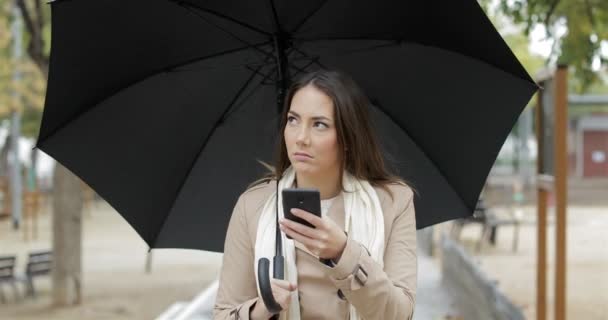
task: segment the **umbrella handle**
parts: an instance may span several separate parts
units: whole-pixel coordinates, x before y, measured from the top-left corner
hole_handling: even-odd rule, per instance
[[[266,258],[261,258],[258,262],[258,279],[260,292],[264,303],[269,312],[273,314],[279,314],[282,310],[281,305],[276,302],[272,293],[272,289],[270,281],[269,272],[269,267],[270,261]],[[284,262],[282,256],[276,256],[273,258],[274,266],[274,278],[283,280],[283,268]]]

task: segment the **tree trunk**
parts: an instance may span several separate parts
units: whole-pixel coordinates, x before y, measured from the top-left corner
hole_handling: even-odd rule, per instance
[[[82,224],[81,220],[82,214],[82,194],[81,181],[61,164],[56,163],[53,180],[53,256],[52,277],[53,305],[58,306],[63,306],[75,304],[80,304],[82,300],[81,287],[82,282],[81,263]]]
[[[38,150],[35,149],[31,151],[30,156],[30,165],[29,169],[26,174],[27,174],[27,189],[30,191],[35,191],[39,190],[38,185],[37,171],[38,163]]]

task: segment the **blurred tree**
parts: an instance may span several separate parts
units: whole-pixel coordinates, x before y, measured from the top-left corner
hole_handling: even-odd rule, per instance
[[[524,34],[520,33],[512,33],[503,35],[505,41],[521,63],[529,74],[533,77],[537,73],[544,67],[545,63],[545,59],[541,56],[537,54],[532,53],[529,49],[529,40]]]
[[[517,24],[513,23],[513,19],[501,12],[497,5],[496,1],[482,1],[480,3],[488,16],[507,44],[526,70],[533,78],[545,65],[546,60],[543,56],[533,53],[530,49],[530,40],[526,35],[521,24]],[[512,167],[513,172],[521,175],[524,179],[524,185],[531,183],[527,177],[532,172],[530,155],[530,151],[527,143],[533,132],[533,124],[532,117],[533,109],[536,103],[536,98],[535,96],[530,99],[526,108],[522,113],[512,129],[510,135],[513,143],[511,143],[512,149],[501,151],[496,161],[497,165],[507,165]],[[509,144],[505,144],[503,148]]]
[[[11,47],[12,37],[10,26],[11,9],[14,5],[14,1],[1,1],[0,6],[0,123],[10,122],[11,110],[18,110],[22,113],[21,122],[21,133],[23,137],[36,138],[38,134],[43,109],[46,86],[46,77],[29,58],[17,64],[12,57]],[[3,141],[0,153],[0,175],[7,175],[7,157],[10,144]],[[36,172],[37,166],[37,152],[31,152],[31,171]],[[13,81],[13,75],[18,68],[22,79],[18,82]],[[19,100],[15,99],[13,94],[18,92]],[[10,137],[8,136],[3,140],[10,141]]]
[[[57,163],[54,173],[53,190],[53,273],[52,277],[53,291],[53,303],[58,306],[81,303],[82,298],[81,263],[82,241],[82,224],[81,220],[83,203],[81,181],[61,164]],[[50,7],[39,0],[15,0],[16,5],[20,8],[26,30],[27,51],[31,60],[46,80],[48,76],[50,41]],[[35,121],[41,118],[32,110],[24,112],[24,120],[29,121]]]
[[[545,31],[546,38],[553,42],[552,50],[549,60],[559,64],[564,63],[573,67],[574,92],[584,93],[593,83],[599,80],[597,71],[591,66],[607,69],[608,61],[608,55],[601,50],[601,45],[608,46],[608,1],[604,0],[507,0],[503,1],[489,0],[480,0],[483,7],[488,8],[496,2],[499,11],[510,18],[514,23],[523,25],[525,34],[529,35],[536,27],[542,27]]]
[[[12,1],[0,1],[0,119],[7,118],[11,109],[17,109],[23,113],[29,107],[41,113],[43,108],[46,82],[46,71],[39,68],[34,59],[25,59],[21,63],[16,63],[12,57],[11,30],[11,10],[16,2]],[[13,75],[15,70],[19,70],[22,76],[19,83],[13,82]],[[24,132],[23,134],[29,137],[33,137],[37,136],[37,130]],[[20,101],[13,99],[11,94],[16,91],[19,93]],[[29,32],[24,35],[25,40],[29,40]],[[45,32],[45,38],[49,38],[51,33]],[[48,49],[45,49],[45,53],[48,57]]]

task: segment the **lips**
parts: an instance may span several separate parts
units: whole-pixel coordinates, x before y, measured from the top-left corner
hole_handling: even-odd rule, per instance
[[[309,154],[301,152],[297,152],[293,154],[296,156],[304,156],[310,158],[311,158],[313,157],[309,155]]]

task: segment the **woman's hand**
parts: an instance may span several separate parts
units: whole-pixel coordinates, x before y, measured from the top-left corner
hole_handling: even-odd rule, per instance
[[[297,289],[296,285],[291,283],[286,280],[275,279],[271,279],[272,294],[276,302],[285,310],[289,307],[290,302],[291,292]],[[251,312],[250,317],[253,319],[268,319],[274,315],[269,312],[264,304],[262,299],[260,298],[256,304]]]
[[[291,292],[297,289],[297,285],[293,284],[286,280],[275,279],[271,279],[272,292],[276,302],[281,305],[282,309],[285,310],[289,307],[290,302]]]
[[[304,225],[287,219],[280,219],[280,229],[295,240],[301,243],[311,252],[320,258],[327,259],[331,259],[337,262],[340,258],[346,245],[347,237],[343,230],[330,218],[321,218],[306,211],[294,208],[291,211],[294,215],[307,221],[316,227],[316,229]]]

